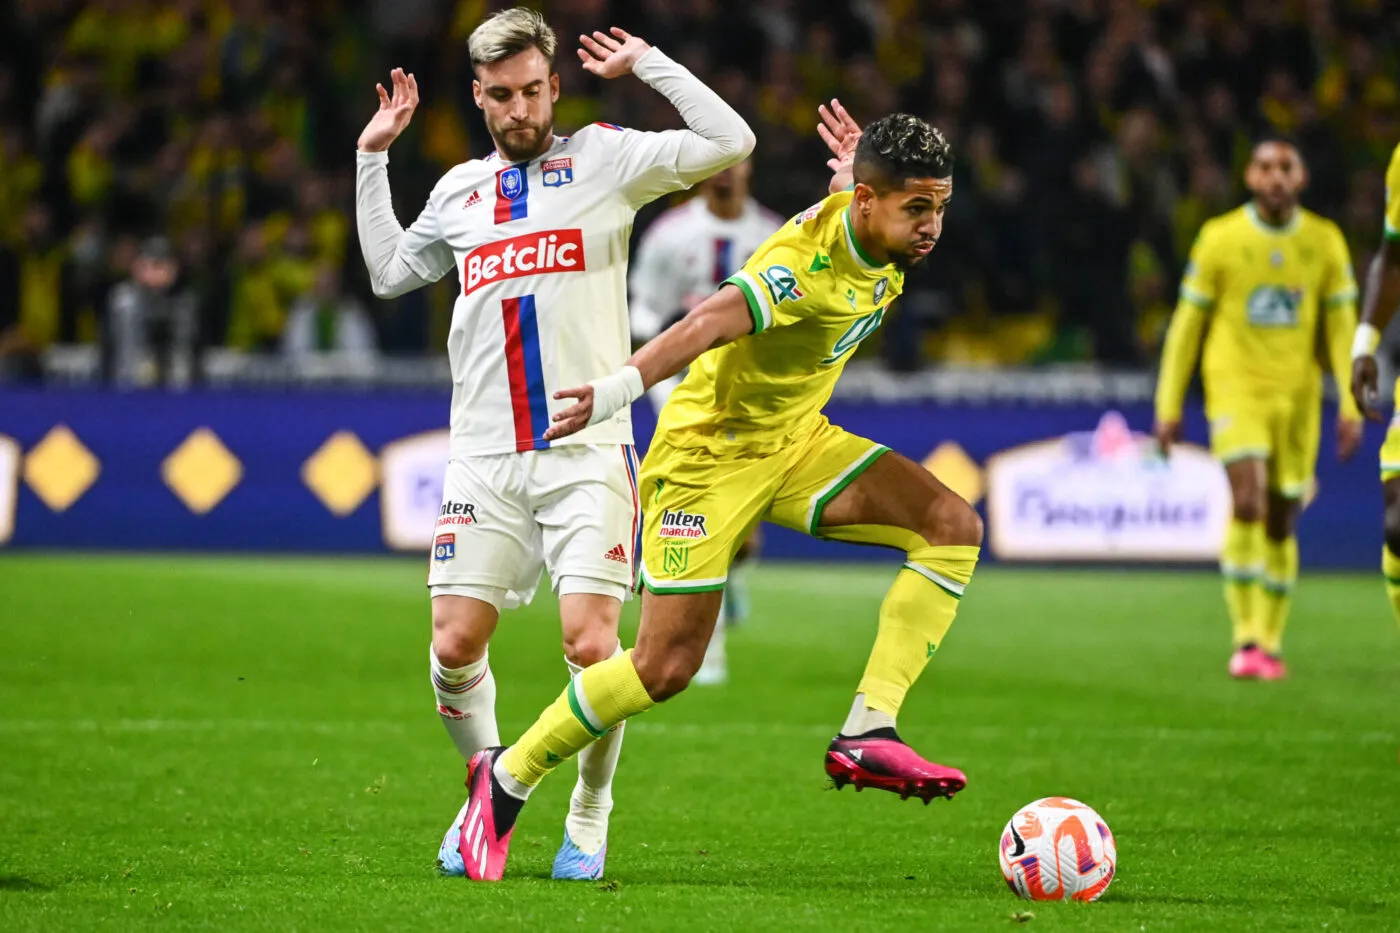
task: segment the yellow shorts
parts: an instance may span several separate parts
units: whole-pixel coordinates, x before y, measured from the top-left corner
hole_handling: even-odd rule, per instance
[[[1380,453],[1380,465],[1381,481],[1385,482],[1400,475],[1400,380],[1396,380],[1395,397],[1396,410],[1389,424]]]
[[[739,453],[720,455],[708,450],[675,448],[658,439],[653,442],[641,468],[640,489],[644,512],[641,582],[654,593],[690,593],[723,589],[732,557],[761,519],[817,536],[824,507],[888,449],[830,424],[823,416],[812,429],[773,453]]]
[[[1291,499],[1306,495],[1313,485],[1321,432],[1321,390],[1288,396],[1233,395],[1207,400],[1211,449],[1216,458],[1226,464],[1246,458],[1261,458],[1267,461],[1268,489]]]

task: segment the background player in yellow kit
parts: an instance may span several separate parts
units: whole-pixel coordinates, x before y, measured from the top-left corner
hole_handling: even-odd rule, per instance
[[[917,117],[898,113],[875,122],[862,136],[848,117],[835,126],[847,138],[857,138],[852,169],[854,190],[832,195],[782,227],[713,295],[633,356],[621,372],[559,395],[581,401],[556,417],[551,433],[568,434],[631,403],[648,387],[690,364],[690,371],[665,408],[642,470],[644,599],[636,649],[582,673],[513,747],[480,753],[468,772],[469,801],[462,829],[469,878],[500,879],[519,807],[544,775],[614,725],[682,691],[698,668],[717,616],[729,563],[751,527],[764,518],[822,537],[903,550],[905,562],[881,608],[876,641],[849,717],[827,750],[826,770],[838,785],[851,782],[921,797],[950,796],[965,786],[963,772],[925,760],[899,739],[894,726],[901,703],[949,628],[979,553],[983,525],[974,510],[918,464],[830,424],[821,412],[847,359],[863,338],[876,329],[902,286],[904,270],[921,261],[937,243],[952,186],[950,149],[941,134]]]
[[[1204,334],[1202,374],[1212,451],[1226,466],[1235,505],[1220,560],[1235,647],[1228,669],[1235,677],[1277,679],[1286,675],[1280,648],[1299,562],[1294,531],[1302,497],[1312,486],[1319,442],[1321,410],[1320,347],[1324,347],[1339,385],[1347,384],[1348,348],[1354,328],[1356,288],[1346,243],[1335,223],[1299,207],[1298,199],[1308,177],[1297,147],[1285,139],[1269,138],[1255,145],[1245,176],[1253,201],[1205,223],[1195,241],[1164,348],[1156,397],[1156,434],[1164,452],[1180,437],[1182,403]],[[1349,393],[1342,392],[1337,442],[1341,458],[1352,456],[1360,440],[1360,415]]]
[[[1386,200],[1383,239],[1368,269],[1360,319],[1353,345],[1352,391],[1355,402],[1374,420],[1382,419],[1376,408],[1379,375],[1375,357],[1382,333],[1400,304],[1400,144],[1392,154],[1386,177]],[[1395,389],[1397,410],[1391,421],[1380,456],[1380,467],[1385,506],[1382,567],[1386,588],[1396,619],[1400,622],[1400,379]]]

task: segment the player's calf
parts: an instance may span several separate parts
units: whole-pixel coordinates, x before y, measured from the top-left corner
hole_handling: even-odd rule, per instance
[[[487,646],[498,617],[496,606],[491,601],[454,594],[437,593],[432,600],[433,635],[430,657],[430,678],[439,715],[450,737],[465,761],[481,749],[500,744],[495,714],[496,684],[489,665]]]

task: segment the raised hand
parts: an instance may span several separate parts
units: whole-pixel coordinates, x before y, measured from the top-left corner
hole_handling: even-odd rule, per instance
[[[360,151],[377,152],[386,150],[408,125],[418,102],[418,89],[414,75],[405,73],[400,67],[391,71],[392,97],[381,84],[376,84],[379,101],[379,108],[360,135],[357,146]]]
[[[829,189],[833,193],[847,189],[853,184],[853,162],[856,148],[863,131],[837,99],[833,98],[829,108],[825,103],[819,106],[820,122],[817,127],[818,133],[834,156],[826,162],[834,174]]]
[[[609,35],[597,30],[590,36],[580,35],[581,48],[577,51],[583,68],[592,74],[606,79],[610,79],[631,73],[636,62],[650,47],[647,42],[617,27],[612,27]]]
[[[1362,441],[1364,421],[1339,418],[1336,425],[1336,438],[1338,459],[1343,462],[1350,460],[1358,450]]]

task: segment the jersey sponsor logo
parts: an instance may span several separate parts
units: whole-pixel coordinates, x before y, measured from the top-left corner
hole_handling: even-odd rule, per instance
[[[707,537],[706,518],[703,514],[688,512],[682,509],[672,510],[663,508],[662,522],[659,531],[659,538],[670,538],[697,539]]]
[[[437,535],[434,542],[433,557],[436,562],[444,563],[455,558],[455,532]]]
[[[1250,294],[1246,303],[1246,313],[1248,321],[1252,326],[1264,328],[1289,328],[1298,326],[1298,320],[1304,292],[1302,288],[1291,288],[1275,285],[1257,286]]]
[[[873,301],[877,306],[881,304],[887,292],[888,284],[888,277],[882,277],[876,284],[874,288],[874,296]]]
[[[868,315],[862,317],[850,326],[838,340],[827,357],[822,362],[823,366],[833,364],[852,351],[868,336],[879,327],[883,319],[884,309],[880,308]],[[850,298],[854,309],[854,295]]]
[[[571,157],[565,157],[546,161],[541,165],[542,183],[548,187],[559,187],[573,182],[573,166]]]
[[[795,301],[803,298],[805,294],[799,287],[795,274],[790,268],[779,264],[773,264],[758,274],[767,288],[771,298],[771,304],[776,305],[791,300]]]
[[[463,205],[463,209],[472,207],[482,202],[482,198],[479,191],[473,190],[469,197],[465,201]]]
[[[441,507],[437,524],[441,526],[446,525],[472,525],[478,522],[474,503],[448,502],[444,503]]]
[[[821,202],[810,207],[794,218],[794,225],[800,226],[802,224],[817,217],[821,209]]]
[[[623,545],[619,543],[605,553],[604,557],[608,560],[624,564],[629,563],[627,553]]]
[[[582,233],[581,229],[571,228],[521,235],[481,246],[467,254],[463,266],[464,294],[468,295],[481,286],[525,276],[586,270]]]

